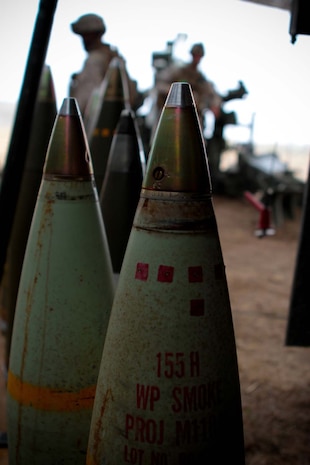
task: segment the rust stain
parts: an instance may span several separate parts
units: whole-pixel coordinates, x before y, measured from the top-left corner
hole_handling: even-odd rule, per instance
[[[21,355],[20,380],[23,380],[26,361],[29,356],[28,351],[29,329],[33,298],[34,293],[40,277],[40,265],[41,261],[40,259],[42,252],[43,244],[43,240],[46,235],[46,229],[51,226],[50,216],[51,218],[53,215],[53,208],[54,200],[50,199],[45,196],[43,215],[41,211],[44,221],[40,221],[36,239],[37,241],[34,256],[30,258],[36,262],[36,268],[34,271],[34,276],[32,282],[25,291],[26,294],[25,299],[25,311],[24,340],[23,349]],[[18,416],[17,437],[16,458],[18,458],[19,451],[22,432],[21,429],[23,410],[23,405],[19,402],[18,409]],[[20,395],[23,396],[23,386],[20,386]],[[36,215],[40,215],[37,211]],[[38,219],[34,220],[38,222]]]
[[[100,410],[100,414],[95,426],[93,438],[93,446],[89,459],[89,461],[87,461],[87,465],[90,465],[94,463],[99,464],[100,462],[100,454],[99,456],[101,439],[100,433],[102,429],[102,421],[106,407],[107,407],[108,401],[112,400],[113,402],[113,396],[112,391],[109,387],[106,392],[102,402]]]

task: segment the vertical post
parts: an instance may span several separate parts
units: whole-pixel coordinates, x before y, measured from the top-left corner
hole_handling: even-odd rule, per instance
[[[31,43],[17,108],[12,133],[5,166],[2,177],[0,193],[0,214],[1,218],[0,241],[0,281],[2,280],[11,230],[13,225],[14,217],[20,188],[30,135],[30,131],[34,110],[38,88],[47,50],[54,14],[58,0],[40,0],[38,12]]]

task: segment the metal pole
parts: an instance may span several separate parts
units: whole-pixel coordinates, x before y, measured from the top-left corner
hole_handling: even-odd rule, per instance
[[[29,52],[22,86],[20,94],[13,128],[5,166],[2,177],[0,193],[0,215],[1,219],[0,240],[0,283],[2,279],[9,241],[14,219],[15,212],[19,194],[30,135],[30,131],[41,74],[45,60],[55,10],[57,4],[57,0],[40,0],[39,7]]]

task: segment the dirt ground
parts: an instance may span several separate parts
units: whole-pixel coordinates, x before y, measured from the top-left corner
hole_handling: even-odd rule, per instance
[[[231,302],[238,356],[243,410],[246,465],[310,465],[310,372],[309,368],[310,348],[290,347],[285,346],[285,336],[287,325],[289,306],[301,221],[301,210],[296,208],[294,220],[287,220],[278,227],[274,236],[258,239],[253,235],[260,215],[245,199],[229,199],[215,196],[214,204],[226,270]],[[0,340],[1,362],[0,381],[0,431],[5,431],[5,378],[3,368],[4,337],[1,333]],[[0,465],[7,465],[7,449],[0,449]]]
[[[246,465],[310,465],[310,373],[309,369],[310,349],[306,348],[285,346],[285,338],[289,307],[301,222],[301,209],[296,209],[294,220],[287,220],[277,228],[275,236],[259,239],[253,236],[258,220],[258,213],[244,200],[231,200],[216,198],[214,202],[229,287],[237,347],[242,398],[245,442]]]

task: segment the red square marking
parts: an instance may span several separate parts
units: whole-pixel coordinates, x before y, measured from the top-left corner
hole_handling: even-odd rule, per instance
[[[203,316],[205,311],[204,306],[204,299],[192,299],[190,302],[190,315],[193,316]]]
[[[188,279],[190,283],[195,282],[203,282],[203,270],[201,266],[190,266],[192,267],[188,267]]]
[[[171,282],[173,281],[174,267],[170,266],[160,265],[158,270],[158,274],[157,279],[159,282]]]
[[[149,265],[145,263],[137,263],[136,268],[135,279],[146,281],[148,278]]]

